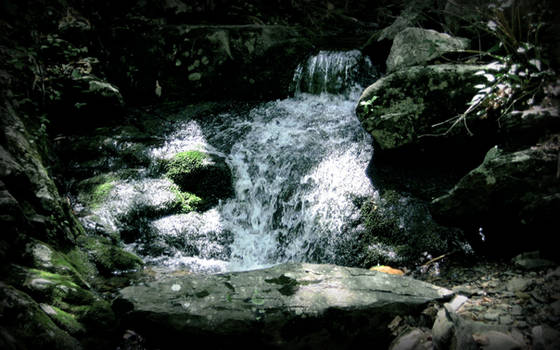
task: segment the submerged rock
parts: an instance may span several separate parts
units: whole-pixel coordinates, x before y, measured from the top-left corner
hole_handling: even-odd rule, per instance
[[[418,312],[429,302],[448,298],[453,294],[448,290],[409,278],[360,269],[340,267],[332,265],[284,264],[267,269],[207,276],[191,275],[165,279],[147,284],[128,287],[121,290],[119,298],[113,304],[114,310],[126,314],[124,324],[162,347],[172,348],[181,339],[192,341],[203,341],[206,345],[220,346],[250,345],[280,348],[354,348],[359,345],[389,345],[390,335],[386,325],[396,316]]]

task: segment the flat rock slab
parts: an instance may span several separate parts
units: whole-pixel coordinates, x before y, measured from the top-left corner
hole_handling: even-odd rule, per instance
[[[397,315],[413,314],[421,311],[426,304],[433,301],[449,299],[453,293],[449,290],[407,277],[390,275],[375,271],[329,265],[290,263],[259,270],[212,275],[187,275],[124,288],[113,305],[117,313],[124,313],[124,326],[140,333],[152,344],[161,348],[170,348],[185,342],[198,341],[213,348],[253,345],[269,348],[354,348],[359,345],[387,346],[392,339],[386,326]]]

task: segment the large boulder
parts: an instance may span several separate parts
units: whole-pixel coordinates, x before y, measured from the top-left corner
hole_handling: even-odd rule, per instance
[[[434,200],[432,204],[432,212],[435,217],[446,224],[468,228],[468,232],[481,233],[480,239],[493,248],[500,247],[500,252],[527,250],[531,248],[542,248],[551,247],[556,234],[555,225],[555,217],[560,209],[560,185],[558,181],[558,156],[560,149],[559,135],[554,135],[547,140],[531,147],[517,151],[505,151],[496,147],[489,151],[481,165],[463,177],[449,193]]]
[[[467,49],[469,44],[469,40],[465,38],[456,38],[444,33],[440,33],[434,30],[411,27],[403,30],[395,36],[389,55],[386,61],[387,72],[392,72],[407,67],[425,64],[434,59],[441,56],[446,53],[457,52]]]
[[[464,145],[468,135],[462,123],[452,128],[453,118],[461,115],[476,92],[475,85],[487,81],[483,74],[474,74],[489,67],[473,65],[446,65],[417,66],[395,72],[380,79],[365,89],[360,98],[356,111],[357,115],[365,129],[372,135],[379,151],[395,150],[414,147],[419,148],[424,147],[434,140],[434,135],[441,135],[437,139],[438,147],[441,148],[442,140],[454,138],[456,143]],[[471,128],[476,127],[471,120]]]
[[[153,344],[163,348],[175,348],[178,343],[186,341],[196,343],[200,341],[211,347],[260,346],[266,348],[290,349],[307,348],[354,348],[365,345],[385,347],[390,343],[390,336],[387,325],[395,316],[420,312],[427,303],[451,297],[452,293],[448,290],[406,277],[390,275],[374,271],[328,265],[292,263],[259,270],[212,275],[187,275],[129,287],[122,289],[113,305],[114,309],[125,314],[124,325],[142,334]]]

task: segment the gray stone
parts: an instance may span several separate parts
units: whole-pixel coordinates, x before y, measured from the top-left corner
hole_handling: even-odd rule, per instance
[[[395,316],[419,313],[431,301],[451,298],[452,291],[406,277],[390,275],[374,271],[330,265],[298,264],[283,264],[268,269],[204,276],[188,275],[125,288],[121,290],[113,306],[126,314],[125,325],[148,337],[156,337],[167,342],[170,347],[178,338],[194,340],[200,337],[209,339],[215,345],[232,345],[238,343],[286,348],[310,346],[332,348],[352,348],[358,345],[369,344],[389,343],[388,324]]]
[[[498,321],[500,316],[500,314],[498,311],[492,310],[488,310],[483,316],[485,320],[490,321]]]
[[[479,345],[479,349],[488,350],[520,350],[525,348],[524,344],[519,341],[510,335],[503,332],[495,331],[491,330],[486,332],[472,334],[474,341]]]
[[[446,312],[445,308],[442,308],[438,313],[432,329],[433,342],[437,349],[443,349],[447,348],[450,343],[452,337],[454,332],[453,315]]]
[[[410,27],[403,30],[396,35],[393,41],[390,53],[386,61],[387,72],[392,72],[407,67],[426,64],[430,61],[446,53],[464,50],[469,46],[469,40],[464,38],[456,38],[444,33],[440,33],[434,30]]]
[[[511,314],[517,316],[522,315],[523,311],[522,307],[519,305],[513,305],[511,310]]]
[[[474,286],[466,285],[457,285],[459,286],[455,286],[451,289],[458,294],[463,294],[467,296],[480,295],[482,294],[482,291],[473,287]]]
[[[469,299],[465,296],[461,295],[458,295],[454,297],[452,301],[446,304],[449,308],[455,312]]]
[[[530,279],[528,279],[520,277],[515,277],[508,281],[506,286],[507,290],[513,292],[524,291],[529,287],[532,282]]]
[[[432,345],[431,335],[429,331],[420,329],[418,328],[414,328],[405,333],[398,337],[394,340],[389,348],[391,350],[426,350],[433,349],[433,343]]]
[[[499,317],[499,323],[503,325],[509,325],[513,324],[514,321],[512,316],[508,315],[502,315],[500,316]]]
[[[532,328],[533,350],[556,350],[560,349],[560,332],[546,325],[541,325]]]

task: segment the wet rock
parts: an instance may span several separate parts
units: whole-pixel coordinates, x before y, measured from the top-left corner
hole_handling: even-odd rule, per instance
[[[434,30],[411,27],[403,30],[396,35],[388,57],[386,63],[388,73],[411,66],[420,65],[424,65],[436,58],[446,53],[464,50],[469,46],[469,40],[465,38],[456,38],[444,33],[440,33]]]
[[[454,311],[455,313],[466,301],[467,303],[468,298],[466,296],[460,295],[456,295],[451,302],[447,303],[447,307]]]
[[[64,253],[43,242],[35,240],[31,240],[26,246],[24,256],[29,262],[30,267],[40,270],[58,274],[62,274],[70,276],[72,281],[83,287],[89,288],[91,284],[94,280],[97,274],[97,270],[94,264],[88,258],[86,254],[77,247],[71,249]]]
[[[484,320],[491,321],[498,321],[500,316],[500,312],[494,310],[490,310],[483,314],[483,316]]]
[[[204,199],[205,206],[211,206],[217,203],[220,198],[226,198],[233,193],[231,172],[223,157],[221,157],[200,151],[192,150],[178,153],[171,159],[167,165],[167,175],[172,181],[178,185],[181,191],[190,192]]]
[[[188,275],[125,288],[120,291],[120,296],[112,307],[127,315],[125,325],[139,332],[148,339],[163,340],[167,344],[157,344],[166,347],[173,347],[175,339],[204,339],[206,344],[232,346],[239,343],[282,348],[304,347],[353,348],[358,345],[374,344],[384,346],[389,344],[387,323],[396,316],[418,312],[430,301],[450,297],[450,291],[404,277],[385,274],[373,271],[329,265],[295,264],[284,264],[267,269],[207,276]]]
[[[461,285],[457,286],[455,286],[451,289],[455,292],[467,296],[479,295],[483,293],[481,290],[473,286],[469,285]]]
[[[433,340],[435,349],[471,349],[486,348],[499,350],[503,345],[507,349],[522,349],[524,345],[522,337],[517,331],[502,326],[481,322],[473,321],[464,317],[467,315],[463,311],[460,316],[452,307],[452,303],[446,303],[439,312],[432,328]],[[485,313],[486,320],[496,321],[500,314],[494,310]]]
[[[533,327],[531,331],[533,340],[533,350],[555,350],[560,349],[560,332],[546,325],[538,325],[540,326]]]
[[[6,253],[19,259],[25,248],[23,241],[25,237],[33,237],[55,246],[59,246],[72,243],[75,236],[83,234],[83,229],[71,214],[67,201],[59,193],[55,184],[43,162],[43,156],[38,145],[46,134],[37,136],[30,132],[9,101],[4,101],[0,107],[0,131],[1,140],[0,151],[0,182],[5,186],[2,191],[1,217],[8,219],[4,228],[6,235],[2,237],[2,244]]]
[[[437,316],[432,328],[433,341],[436,349],[442,349],[447,348],[451,341],[453,335],[454,329],[454,323],[455,316],[453,313],[449,313],[443,308],[438,311]]]
[[[425,330],[416,328],[409,331],[395,339],[391,344],[389,348],[391,350],[428,350],[433,349],[433,346],[431,338],[431,334],[429,330]]]
[[[139,257],[132,253],[125,250],[122,246],[106,237],[92,236],[83,236],[79,239],[78,244],[92,259],[100,273],[107,276],[126,271],[136,270],[143,266],[143,262]]]

